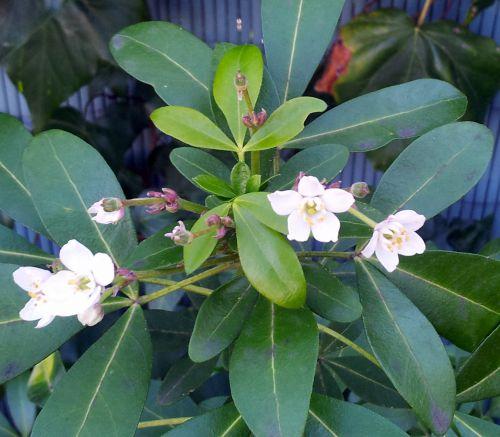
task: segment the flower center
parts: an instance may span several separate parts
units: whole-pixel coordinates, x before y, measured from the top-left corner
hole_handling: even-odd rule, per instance
[[[410,237],[408,232],[402,225],[398,224],[393,224],[389,227],[384,228],[382,234],[385,240],[385,244],[387,249],[392,252],[402,249],[404,245],[409,241]]]
[[[76,277],[78,278],[71,279],[68,281],[68,285],[73,288],[74,287],[79,291],[86,291],[91,289],[92,288],[88,285],[92,282],[91,281],[88,277]]]
[[[303,201],[302,208],[301,208],[303,212],[309,216],[313,216],[324,209],[324,205],[322,200],[318,197],[313,197],[315,198],[307,198]]]

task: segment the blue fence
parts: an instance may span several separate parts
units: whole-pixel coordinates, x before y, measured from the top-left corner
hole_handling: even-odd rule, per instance
[[[170,21],[178,24],[190,31],[211,45],[221,41],[259,44],[263,41],[260,20],[260,0],[147,0],[152,19]],[[500,236],[500,214],[496,214],[500,203],[500,96],[498,93],[486,115],[485,123],[492,129],[496,139],[496,145],[492,161],[484,176],[474,189],[458,202],[442,214],[448,220],[458,218],[469,220],[478,220],[493,215],[493,236]],[[4,72],[0,69],[0,112],[7,112],[22,120],[28,128],[32,127],[29,111],[23,96],[19,94]],[[361,180],[376,185],[382,174],[374,170],[363,154],[352,154],[349,162],[341,176],[342,181],[346,184]],[[500,1],[497,1],[472,22],[471,31],[500,41]],[[463,20],[471,0],[435,0],[429,15],[431,19],[447,18],[453,20]],[[150,131],[145,131],[134,144],[130,158],[139,166],[145,162],[151,148]],[[392,7],[404,9],[411,14],[417,14],[425,0],[382,0],[373,2],[375,7]],[[362,11],[367,2],[360,0],[347,0],[340,21],[343,25]],[[98,97],[90,102],[87,117],[92,120],[98,117],[109,102],[106,97]],[[67,104],[82,110],[89,100],[88,90],[83,88],[68,100]],[[32,240],[35,236],[31,232],[17,225],[18,232]],[[41,242],[50,251],[49,242]]]

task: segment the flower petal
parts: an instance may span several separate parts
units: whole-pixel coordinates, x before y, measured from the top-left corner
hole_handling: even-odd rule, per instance
[[[378,245],[375,251],[376,257],[387,271],[391,272],[395,270],[399,262],[399,258],[397,252],[392,252],[386,249],[382,245]]]
[[[96,283],[102,286],[106,286],[113,282],[115,275],[115,268],[112,259],[106,254],[102,253],[98,253],[93,257],[92,268],[92,272],[94,276]]]
[[[368,243],[361,252],[361,253],[364,257],[369,258],[373,255],[377,246],[378,241],[379,237],[379,233],[378,231],[374,231],[372,236]]]
[[[48,325],[54,320],[55,316],[46,316],[42,318],[41,318],[37,324],[36,327],[38,329],[42,328]]]
[[[398,250],[399,254],[406,256],[411,256],[417,254],[421,254],[425,251],[426,247],[425,243],[421,237],[417,233],[413,232],[408,233],[409,240],[404,243],[402,249]]]
[[[338,236],[340,228],[340,222],[336,216],[332,213],[328,212],[324,212],[321,217],[316,219],[311,227],[312,232],[314,237],[317,241],[324,242],[335,242],[338,240]]]
[[[305,197],[312,197],[321,196],[325,190],[323,185],[319,181],[316,177],[312,176],[303,176],[300,180],[298,184],[298,190],[299,194]]]
[[[103,224],[115,224],[121,220],[124,216],[125,212],[123,208],[119,209],[119,210],[111,212],[101,211],[97,212],[95,216],[91,218],[98,223]]]
[[[339,213],[347,211],[350,207],[354,204],[355,200],[352,194],[344,190],[336,188],[326,189],[322,196],[322,200],[324,201],[326,209],[331,212],[335,213]]]
[[[90,206],[87,211],[91,214],[97,214],[103,210],[102,201],[105,199],[101,199]]]
[[[47,270],[34,267],[21,267],[13,272],[13,279],[16,284],[21,288],[26,291],[36,292],[40,288],[42,283],[49,278],[53,274]]]
[[[415,231],[419,229],[424,225],[425,221],[425,216],[419,214],[412,210],[402,210],[391,216],[391,218],[403,225],[406,229],[411,231]]]
[[[272,208],[276,214],[281,215],[289,215],[293,211],[299,207],[302,197],[298,192],[291,190],[287,190],[285,191],[277,191],[272,193],[267,196]]]
[[[85,275],[90,273],[92,269],[93,255],[91,251],[85,246],[76,240],[71,240],[62,247],[59,256],[62,263],[70,270],[79,274]]]
[[[20,311],[19,315],[22,320],[29,321],[37,320],[47,315],[46,307],[42,304],[36,299],[30,299]]]
[[[303,215],[298,211],[293,211],[288,218],[288,232],[287,239],[292,240],[303,242],[308,240],[310,233],[310,226],[304,219]]]
[[[82,325],[93,326],[100,322],[104,316],[104,312],[101,304],[97,303],[98,304],[93,305],[77,315],[78,319]]]

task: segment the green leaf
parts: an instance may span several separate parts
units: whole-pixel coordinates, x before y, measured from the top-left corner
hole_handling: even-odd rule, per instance
[[[238,98],[235,86],[235,78],[238,71],[246,77],[248,93],[253,106],[257,101],[262,81],[263,71],[263,62],[262,55],[258,47],[251,45],[243,45],[237,46],[226,51],[219,64],[216,71],[213,84],[213,92],[215,101],[224,114],[235,141],[238,146],[242,148],[247,130],[242,121],[242,117],[249,112],[245,100]]]
[[[333,397],[337,399],[343,399],[342,391],[339,386],[334,373],[328,363],[321,359],[319,359],[316,368],[316,372],[314,381],[313,392],[321,394],[327,396]]]
[[[457,402],[466,402],[485,399],[494,397],[500,395],[500,355],[498,352],[498,347],[500,340],[500,324],[492,333],[488,335],[462,366],[457,375]]]
[[[455,383],[453,371],[442,342],[430,323],[404,295],[376,269],[362,261],[357,261],[356,266],[361,303],[363,307],[363,321],[370,346],[385,372],[400,394],[412,407],[421,420],[437,434],[444,434],[450,425],[455,407]]]
[[[469,116],[475,116],[477,120],[482,120],[487,106],[497,90],[498,84],[496,79],[500,74],[500,57],[494,40],[476,34],[452,21],[434,21],[417,27],[414,19],[403,11],[393,9],[377,11],[369,14],[362,14],[343,27],[340,33],[343,43],[351,56],[345,72],[335,81],[333,91],[337,101],[343,101],[367,92],[415,79],[431,77],[449,82],[454,85],[467,95],[470,107]]]
[[[128,73],[137,79],[153,86],[159,96],[170,105],[188,106],[202,112],[207,116],[212,117],[210,98],[211,64],[212,51],[205,43],[177,25],[161,21],[141,23],[125,28],[113,37],[110,44],[110,49],[117,63]]]
[[[187,395],[205,382],[211,375],[214,369],[218,357],[201,363],[195,363],[186,357],[174,363],[167,373],[160,387],[158,394],[158,403],[161,405],[168,405]]]
[[[223,180],[217,177],[212,175],[203,174],[195,177],[193,181],[198,187],[209,193],[214,194],[220,197],[229,198],[233,198],[235,195],[230,185]]]
[[[134,435],[147,394],[151,368],[151,343],[142,311],[138,305],[134,305],[95,343],[83,355],[71,368],[60,382],[37,418],[32,433],[33,437],[59,434],[63,428],[66,435],[99,435],[104,430],[113,430],[113,435]]]
[[[384,174],[371,200],[371,205],[384,213],[390,214],[402,209],[412,209],[424,215],[428,219],[458,200],[470,190],[478,181],[486,169],[490,160],[493,148],[493,137],[490,130],[484,126],[472,122],[450,123],[435,129],[423,135],[404,150]]]
[[[191,437],[195,436],[200,437],[242,437],[249,436],[250,433],[240,414],[232,403],[223,406],[192,419],[184,423],[167,433],[167,437]]]
[[[490,258],[500,261],[500,238],[498,238],[491,241],[484,246],[480,252],[480,254],[481,254]]]
[[[185,270],[188,275],[201,266],[206,259],[211,255],[216,246],[218,241],[215,237],[217,231],[216,226],[212,226],[210,231],[197,237],[189,244],[183,247],[184,251],[183,252]],[[191,229],[191,232],[196,233],[207,229],[206,219],[212,215],[227,216],[231,206],[229,203],[224,203],[216,207],[203,214],[195,223]]]
[[[338,278],[331,274],[324,268],[316,264],[311,264],[307,265],[303,265],[303,269],[307,284],[307,305],[316,313],[329,320],[341,322],[350,322],[359,318],[362,310],[358,297],[354,290],[341,282]]]
[[[29,377],[27,395],[32,402],[42,407],[53,392],[56,385],[65,374],[66,370],[63,363],[59,352],[57,350],[35,366],[34,367]]]
[[[24,152],[32,138],[31,134],[25,128],[22,123],[15,118],[9,115],[0,113],[0,185],[2,188],[0,192],[0,209],[11,217],[38,232],[43,233],[47,233],[40,219],[33,203],[32,195],[25,182],[22,165],[22,158]]]
[[[23,436],[29,436],[36,416],[36,405],[29,400],[28,395],[28,386],[29,372],[26,372],[9,381],[5,386],[6,398],[10,414],[17,429],[21,434]]]
[[[261,184],[262,176],[257,174],[250,176],[247,183],[246,190],[245,191],[250,193],[253,192],[258,192],[261,186]]]
[[[364,330],[363,324],[361,319],[345,324],[336,322],[328,324],[327,326],[351,340],[355,342]],[[320,336],[320,359],[327,360],[333,356],[337,356],[336,352],[347,347],[348,346],[337,339],[322,333]]]
[[[439,251],[428,251],[422,255],[411,257],[402,257],[396,270],[386,276],[402,290],[433,324],[438,332],[459,347],[468,351],[473,351],[496,326],[500,320],[500,304],[495,291],[500,289],[500,261],[492,260],[479,255]]]
[[[0,225],[0,263],[7,263],[21,265],[35,265],[50,264],[55,258],[54,256],[46,253],[33,244],[32,244],[9,228]]]
[[[287,220],[287,216],[280,216],[275,213],[267,197],[269,193],[265,192],[257,192],[253,193],[248,193],[238,197],[234,200],[234,204],[238,205],[247,210],[259,221],[268,227],[284,234],[288,234]]]
[[[74,135],[62,131],[52,130],[36,136],[24,154],[23,164],[27,184],[33,195],[33,199],[38,212],[51,237],[61,246],[71,239],[76,238],[94,252],[107,252],[119,266],[136,244],[136,237],[129,215],[115,225],[101,225],[92,220],[87,210],[93,203],[104,197],[113,197],[124,198],[123,193],[114,175],[100,155],[89,145]]]
[[[245,324],[231,355],[229,373],[232,397],[243,418],[254,434],[293,437],[302,435],[307,415],[307,409],[312,388],[318,351],[318,333],[315,320],[311,312],[305,309],[292,310],[280,308],[261,296],[250,318]]]
[[[460,433],[460,437],[474,437],[478,436],[483,437],[495,437],[499,435],[500,430],[500,426],[490,422],[459,412],[455,412],[454,423]]]
[[[325,144],[316,146],[300,152],[295,155],[285,163],[281,169],[280,174],[269,183],[267,190],[272,191],[291,189],[297,176],[301,171],[309,175],[317,177],[320,180],[325,179],[329,181],[333,179],[345,166],[349,156],[349,152],[345,147],[335,144]]]
[[[12,273],[19,267],[15,265],[0,264],[0,299],[2,303],[0,310],[0,383],[13,378],[40,361],[51,353],[83,327],[74,317],[68,318],[58,318],[48,326],[43,329],[35,329],[35,323],[23,321],[19,316],[19,312],[29,299],[28,294],[24,292],[13,282]]]
[[[238,195],[245,194],[246,190],[249,180],[251,176],[251,170],[245,162],[238,162],[233,168],[231,172],[231,182],[232,190]],[[258,176],[257,174],[253,176]],[[260,186],[260,179],[259,184]]]
[[[262,4],[262,24],[267,64],[271,74],[276,83],[281,101],[285,101],[298,96],[302,95],[330,43],[344,3],[344,0],[319,0],[313,3],[302,0],[291,0],[285,6],[281,0],[265,0]]]
[[[195,147],[219,150],[234,151],[238,151],[237,146],[208,118],[200,112],[194,109],[188,107],[174,106],[168,106],[157,109],[151,114],[151,118],[156,127],[165,133],[185,143]]]
[[[203,303],[197,315],[196,322],[189,345],[189,357],[196,362],[205,361],[217,355],[229,346],[238,335],[248,315],[252,309],[258,296],[246,279],[239,277],[223,285],[213,292]]]
[[[19,435],[12,427],[11,425],[4,415],[4,414],[0,413],[0,437],[18,437]]]
[[[0,58],[4,56],[3,62],[7,64],[7,71],[12,82],[23,92],[34,120],[35,127],[38,131],[56,108],[112,62],[107,46],[110,37],[121,28],[145,18],[145,8],[142,0],[127,0],[117,4],[112,0],[76,0],[51,4],[40,0],[32,0],[28,2],[10,2],[5,5],[0,23],[0,40],[7,41],[7,49]]]
[[[313,394],[309,411],[309,416],[304,435],[306,437],[340,436],[344,437],[351,436],[390,437],[407,435],[394,424],[375,413],[359,405],[338,400],[315,394]]]
[[[233,207],[240,260],[242,268],[249,281],[256,290],[276,304],[288,308],[299,308],[304,304],[306,293],[305,279],[298,259],[292,248],[281,235],[262,224],[244,206],[235,203]]]
[[[383,371],[372,363],[360,356],[346,356],[326,360],[334,372],[335,371],[344,384],[348,387],[363,400],[372,403],[389,407],[404,407],[408,405],[401,397]]]
[[[304,123],[306,119],[311,113],[324,111],[327,106],[322,100],[311,97],[297,97],[283,104],[271,114],[269,118],[259,130],[252,136],[243,149],[249,151],[263,150],[281,146],[288,141],[293,138],[304,129]]]
[[[467,98],[449,83],[431,79],[422,79],[382,89],[353,99],[335,107],[311,122],[298,137],[286,144],[286,148],[302,148],[324,144],[336,143],[344,145],[351,151],[366,151],[376,149],[396,139],[417,137],[434,128],[456,120],[462,116],[467,106]]]

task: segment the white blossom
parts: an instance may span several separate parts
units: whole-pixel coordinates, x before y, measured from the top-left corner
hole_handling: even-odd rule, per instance
[[[307,240],[312,232],[314,238],[321,242],[337,241],[340,227],[340,222],[334,213],[346,212],[356,201],[350,192],[337,188],[326,189],[315,176],[303,176],[298,183],[297,190],[277,191],[268,195],[272,208],[277,215],[288,216],[288,239],[302,242]]]
[[[98,223],[105,224],[115,224],[123,218],[125,214],[125,207],[121,203],[120,199],[109,198],[104,198],[96,202],[88,209],[88,213],[92,215],[92,219]],[[105,202],[113,206],[110,208],[105,208]]]
[[[425,242],[415,231],[419,229],[424,225],[425,217],[412,210],[404,210],[392,215],[385,220],[377,224],[370,240],[366,246],[361,252],[364,257],[370,257],[375,253],[377,258],[387,271],[391,272],[395,270],[399,262],[399,255],[410,256],[423,253],[426,249]]]

